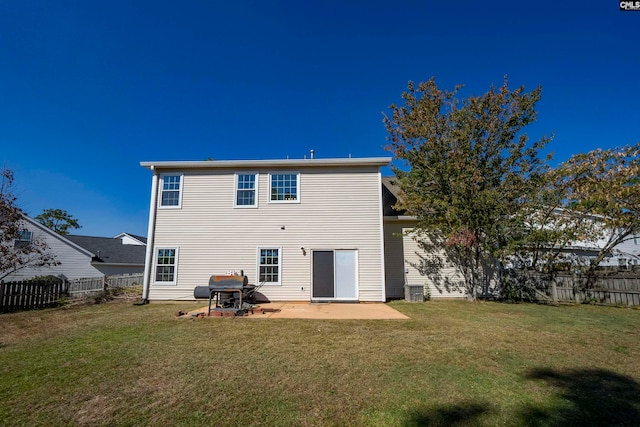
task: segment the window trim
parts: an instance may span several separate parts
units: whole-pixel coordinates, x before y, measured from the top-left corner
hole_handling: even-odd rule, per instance
[[[260,266],[261,268],[260,260],[260,256],[261,250],[267,250],[269,249],[278,251],[278,282],[265,282],[265,286],[282,286],[282,273],[283,259],[282,246],[258,246],[256,252],[256,274],[257,282],[260,283]]]
[[[245,209],[258,208],[259,200],[259,178],[260,174],[258,172],[250,171],[245,172],[236,172],[234,175],[234,183],[233,206],[234,208]],[[237,202],[238,191],[241,190],[238,188],[239,176],[242,175],[254,175],[255,179],[254,190],[254,205],[238,205]]]
[[[179,209],[181,208],[183,188],[184,186],[184,173],[162,173],[160,175],[158,203],[158,209]],[[176,176],[180,177],[180,186],[178,190],[178,205],[162,205],[163,195],[164,191],[176,191],[174,190],[164,190],[164,181],[165,177],[170,177],[172,176]]]
[[[269,190],[268,195],[268,202],[271,204],[293,204],[300,203],[301,197],[301,186],[300,188],[301,175],[299,171],[271,171],[268,175],[268,186]],[[296,175],[296,188],[297,196],[295,200],[272,200],[272,179],[273,175]]]
[[[176,247],[165,246],[155,247],[153,263],[152,283],[155,285],[166,286],[173,286],[177,284],[178,267],[179,253],[179,247],[175,246]],[[158,254],[160,250],[175,250],[174,262],[173,281],[157,281],[158,258]]]

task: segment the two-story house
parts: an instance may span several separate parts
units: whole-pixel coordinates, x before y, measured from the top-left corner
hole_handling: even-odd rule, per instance
[[[260,292],[272,300],[321,301],[384,301],[390,296],[386,294],[381,168],[389,164],[391,158],[361,158],[319,159],[289,160],[193,161],[141,162],[153,172],[143,299],[164,300],[192,299],[194,287],[207,284],[210,276],[230,272],[243,273],[255,284],[265,283]],[[401,271],[394,276],[402,280],[403,275]]]

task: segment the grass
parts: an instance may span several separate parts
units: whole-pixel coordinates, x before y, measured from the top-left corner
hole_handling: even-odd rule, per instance
[[[236,425],[310,426],[314,425],[389,426],[458,425],[638,425],[640,414],[640,310],[582,305],[557,307],[522,304],[435,302],[415,305],[396,301],[390,305],[411,317],[411,321],[302,320],[253,318],[184,320],[175,318],[175,312],[198,307],[191,303],[133,306],[130,301],[0,315],[0,425],[107,425],[114,426],[167,425],[185,426]]]

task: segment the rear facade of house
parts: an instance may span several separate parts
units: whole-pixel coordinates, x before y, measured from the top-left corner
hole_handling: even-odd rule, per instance
[[[390,158],[172,162],[144,162],[140,164],[152,171],[152,189],[145,275],[145,300],[175,300],[192,299],[195,286],[207,285],[210,276],[241,272],[248,277],[251,284],[264,284],[260,291],[271,300],[286,301],[386,301],[381,179],[380,168],[388,164]]]

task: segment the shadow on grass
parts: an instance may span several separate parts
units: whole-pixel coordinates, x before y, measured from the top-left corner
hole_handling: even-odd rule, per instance
[[[433,426],[466,426],[479,424],[479,417],[492,411],[491,405],[471,402],[445,406],[414,411],[409,414],[403,426],[410,427]]]
[[[520,425],[531,426],[564,426],[579,425],[602,426],[635,426],[640,425],[640,384],[631,378],[611,371],[600,369],[584,369],[561,371],[546,369],[535,369],[525,374],[526,378],[537,380],[543,380],[558,390],[558,397],[551,406],[539,407],[529,406],[522,409],[519,417],[521,421]]]
[[[557,391],[547,402],[537,405],[528,405],[517,409],[512,419],[513,425],[534,427],[543,426],[551,427],[566,426],[640,426],[640,383],[629,377],[605,369],[583,369],[567,370],[535,369],[525,373],[525,378],[544,382]],[[411,411],[406,417],[403,426],[411,427],[428,426],[452,426],[485,425],[491,420],[491,414],[496,412],[493,404],[470,401],[458,404],[446,405]]]

